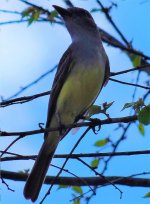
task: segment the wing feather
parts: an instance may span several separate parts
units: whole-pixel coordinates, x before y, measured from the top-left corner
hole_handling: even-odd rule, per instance
[[[104,85],[105,87],[108,82],[110,75],[110,69],[109,60],[106,54],[106,59],[105,72],[104,79],[102,87],[103,87]]]
[[[59,63],[57,70],[52,87],[51,93],[49,101],[48,110],[48,115],[46,124],[46,128],[48,128],[51,121],[51,119],[55,111],[57,98],[58,98],[60,91],[69,73],[74,62],[73,61],[72,55],[71,46],[70,46],[63,55]]]

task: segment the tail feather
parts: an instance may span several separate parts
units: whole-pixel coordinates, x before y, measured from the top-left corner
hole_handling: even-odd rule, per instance
[[[42,146],[38,156],[33,167],[31,172],[26,182],[24,189],[24,195],[26,199],[31,199],[33,203],[34,202],[35,202],[38,196],[43,183],[47,172],[55,151],[57,147],[58,142],[53,149],[53,151],[49,152],[47,151],[48,145],[47,147],[47,142],[45,141]]]

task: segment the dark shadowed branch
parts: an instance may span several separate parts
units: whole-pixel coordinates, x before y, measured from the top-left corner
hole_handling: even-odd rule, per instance
[[[137,115],[132,115],[134,116],[130,116],[118,118],[110,118],[103,120],[98,121],[100,120],[98,120],[90,122],[86,122],[71,124],[64,127],[66,129],[70,128],[68,129],[79,127],[92,127],[106,124],[121,123],[121,122],[124,123],[133,122],[137,120]],[[61,129],[58,127],[54,128],[50,128],[44,129],[45,128],[41,129],[21,132],[12,132],[0,131],[0,136],[27,136],[41,133],[48,132],[57,131]]]
[[[105,179],[98,177],[82,177],[82,180],[74,177],[60,177],[56,179],[55,180],[55,184],[62,185],[69,185],[67,186],[76,185],[85,186],[85,182],[81,181],[83,180],[86,181],[89,185],[94,186],[103,185],[107,183]],[[150,187],[150,179],[139,178],[123,177],[113,176],[106,177],[106,178],[111,181],[116,180],[114,183],[116,184],[132,186],[143,187]],[[16,181],[26,181],[28,175],[24,173],[19,173],[8,171],[1,170],[1,176],[5,179],[10,179]],[[47,176],[44,183],[47,184],[52,184],[54,180],[55,176]]]
[[[134,86],[137,87],[145,89],[150,90],[150,87],[137,84],[130,83],[118,80],[110,78],[109,79],[109,80],[119,83],[126,85]]]
[[[114,152],[98,153],[85,153],[77,154],[73,154],[68,157],[71,159],[84,158],[99,157],[118,156],[132,156],[137,155],[150,154],[150,150],[143,150],[141,151],[137,151],[121,152]],[[1,158],[1,162],[8,161],[21,160],[25,160],[36,159],[37,155],[15,155],[17,156],[5,157]],[[54,158],[67,158],[68,156],[68,154],[58,154],[54,155]],[[9,152],[5,152],[6,155]],[[5,151],[0,151],[1,153]]]
[[[100,0],[97,0],[98,5],[100,5],[101,9],[101,10],[105,15],[108,20],[116,31],[120,36],[123,41],[127,46],[128,47],[130,48],[131,47],[129,42],[127,40],[123,34],[117,26],[110,15],[109,12],[111,8],[108,8],[104,7],[104,6],[101,2]]]

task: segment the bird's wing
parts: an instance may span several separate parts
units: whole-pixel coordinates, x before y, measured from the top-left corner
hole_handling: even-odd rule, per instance
[[[74,61],[72,57],[72,50],[70,46],[63,55],[59,63],[58,67],[54,80],[52,87],[51,93],[49,101],[48,110],[48,115],[46,124],[46,128],[48,128],[51,121],[51,119],[55,110],[56,102],[61,89],[67,77],[69,72],[70,72],[71,68],[74,64]],[[45,134],[46,136],[46,133]]]
[[[105,74],[103,83],[102,88],[104,85],[105,87],[108,82],[110,75],[110,69],[109,60],[106,54],[106,61],[105,70]]]

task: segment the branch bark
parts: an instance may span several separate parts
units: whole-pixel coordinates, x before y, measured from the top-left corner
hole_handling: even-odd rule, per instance
[[[144,150],[142,151],[137,151],[121,152],[114,152],[98,153],[89,153],[73,154],[69,155],[70,160],[71,159],[84,158],[99,157],[118,156],[130,156],[146,154],[150,154],[150,150]],[[37,155],[18,155],[14,156],[6,157],[1,158],[1,162],[7,161],[22,160],[36,159]],[[58,154],[53,156],[55,157],[53,158],[67,158],[68,156],[68,154]],[[4,151],[0,151],[2,154],[3,152]],[[6,154],[8,153],[6,152],[5,152]]]
[[[95,186],[108,184],[104,178],[96,177],[83,177],[80,179],[81,178],[69,177],[63,177],[55,178],[55,176],[47,176],[44,183],[47,184],[52,184],[54,181],[55,179],[55,185],[67,185],[76,186],[76,185],[80,186],[84,186],[86,185],[85,182],[87,182],[89,186],[90,185]],[[108,180],[109,180],[115,184],[125,185],[129,186],[146,187],[150,187],[150,179],[138,178],[127,177],[113,176],[109,176],[105,178]],[[1,175],[3,179],[8,179],[16,181],[26,181],[28,174],[24,173],[19,173],[8,171],[1,170]]]
[[[90,127],[98,126],[106,124],[123,123],[133,122],[137,120],[137,115],[132,115],[134,116],[130,116],[119,118],[110,118],[103,120],[98,120],[90,122],[86,122],[80,123],[70,124],[64,127],[65,129],[69,129],[79,127],[88,127],[92,126]],[[0,136],[21,136],[21,137],[37,134],[47,132],[57,131],[61,129],[58,127],[54,128],[50,128],[33,130],[29,131],[19,132],[12,132],[0,131]]]

